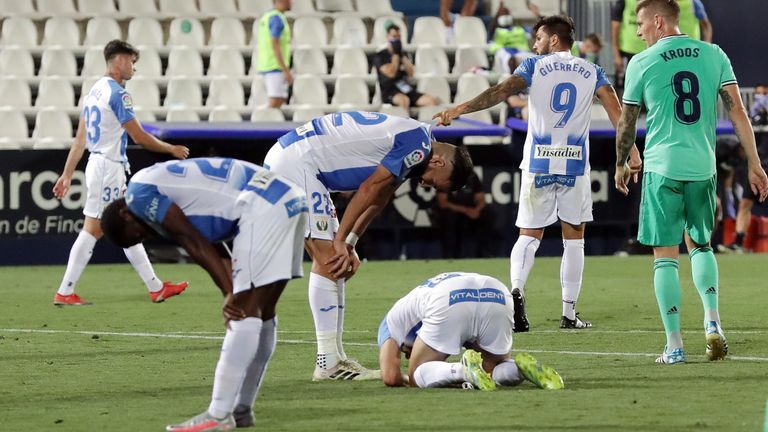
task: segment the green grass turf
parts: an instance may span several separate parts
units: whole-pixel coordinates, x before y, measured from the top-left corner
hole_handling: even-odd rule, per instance
[[[291,282],[279,305],[279,342],[256,407],[257,430],[324,431],[404,430],[413,431],[517,430],[522,431],[735,431],[758,430],[763,423],[768,384],[768,331],[765,327],[766,290],[768,278],[765,256],[719,256],[722,289],[721,310],[732,356],[728,361],[711,363],[705,361],[701,303],[690,281],[689,261],[683,256],[680,267],[683,283],[683,330],[689,361],[686,365],[662,366],[652,362],[665,343],[652,288],[651,257],[587,258],[579,310],[596,325],[591,331],[569,332],[557,330],[560,313],[559,259],[537,259],[527,291],[531,333],[516,335],[513,350],[527,350],[562,373],[567,389],[553,392],[535,389],[530,383],[489,394],[451,389],[387,389],[379,382],[310,382],[314,361],[313,326],[306,299],[306,279]],[[95,306],[59,308],[50,304],[64,267],[29,267],[1,268],[0,329],[0,431],[161,431],[165,424],[181,421],[206,409],[223,332],[219,309],[222,300],[205,272],[195,265],[157,265],[157,272],[162,278],[192,282],[185,295],[154,305],[129,265],[94,265],[87,268],[77,291]],[[381,319],[393,302],[426,278],[443,271],[477,271],[507,281],[507,260],[368,262],[348,285],[346,340],[348,354],[368,366],[376,365],[376,330]],[[137,333],[197,335],[202,339],[115,334]],[[58,330],[64,333],[13,332],[7,329]]]

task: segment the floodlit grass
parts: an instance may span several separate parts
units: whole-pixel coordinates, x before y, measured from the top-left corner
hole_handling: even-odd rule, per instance
[[[653,293],[651,257],[613,258],[587,258],[579,311],[596,326],[588,331],[568,332],[557,329],[560,315],[559,259],[538,258],[526,291],[532,332],[515,336],[514,350],[529,351],[561,372],[566,384],[565,391],[540,391],[529,383],[492,393],[451,390],[386,389],[380,382],[310,382],[314,362],[314,331],[306,297],[306,279],[291,282],[280,302],[278,346],[256,406],[257,430],[348,431],[475,431],[498,430],[539,431],[756,431],[763,425],[768,385],[768,330],[764,325],[768,278],[765,255],[719,256],[721,281],[721,315],[732,354],[726,362],[708,363],[705,358],[701,303],[691,281],[688,259],[681,258],[684,339],[689,360],[686,365],[664,366],[652,363],[665,341]],[[187,292],[162,304],[152,304],[141,282],[128,265],[89,265],[77,293],[96,304],[92,307],[54,307],[51,301],[64,267],[0,267],[0,431],[156,431],[203,411],[209,402],[214,367],[218,358],[223,328],[219,310],[222,300],[206,273],[195,265],[157,265],[157,273],[164,279],[191,281]],[[348,285],[345,341],[348,354],[367,366],[377,365],[376,332],[379,322],[394,301],[429,276],[446,271],[477,271],[508,281],[507,260],[368,262]]]

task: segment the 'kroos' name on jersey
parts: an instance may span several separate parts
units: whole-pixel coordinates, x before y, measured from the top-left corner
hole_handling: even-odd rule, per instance
[[[541,76],[546,76],[548,73],[556,71],[574,72],[582,76],[583,78],[588,79],[591,77],[592,72],[580,65],[558,62],[547,64],[538,69]]]
[[[540,145],[536,145],[535,148],[536,153],[535,158],[562,158],[576,160],[581,160],[583,147],[579,146],[562,146]]]

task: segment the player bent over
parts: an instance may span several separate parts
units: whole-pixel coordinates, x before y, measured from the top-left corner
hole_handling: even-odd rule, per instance
[[[140,171],[131,179],[125,198],[116,201],[105,209],[102,224],[106,237],[123,247],[136,244],[156,234],[177,242],[192,258],[208,272],[225,297],[223,314],[228,324],[214,378],[212,400],[207,411],[181,424],[168,426],[167,430],[177,432],[228,430],[252,425],[254,421],[252,409],[268,363],[275,349],[277,320],[276,304],[288,280],[302,276],[302,244],[307,208],[304,191],[276,174],[250,163],[226,158],[201,158],[178,162],[161,163]],[[231,258],[222,254],[213,244],[233,239]]]
[[[510,292],[504,284],[492,277],[474,273],[442,273],[429,279],[396,302],[381,323],[378,338],[382,379],[387,386],[402,386],[407,384],[424,388],[461,385],[482,390],[494,390],[498,386],[514,386],[526,379],[545,389],[562,389],[564,385],[561,376],[551,367],[541,365],[528,353],[519,353],[513,361],[509,356],[512,340],[514,308]],[[409,358],[407,377],[401,374],[400,365],[401,351]],[[462,346],[467,348],[458,364],[444,361],[451,355],[458,355]]]
[[[354,246],[371,221],[389,201],[399,186],[408,178],[419,178],[422,185],[444,191],[461,189],[472,172],[472,163],[465,149],[434,141],[428,125],[417,121],[374,112],[352,111],[319,117],[280,137],[267,154],[263,165],[304,188],[310,201],[310,216],[304,232],[306,249],[313,260],[309,283],[309,301],[316,329],[317,353],[313,380],[352,380],[379,379],[378,371],[372,371],[347,358],[343,348],[342,339],[345,305],[345,283],[357,270],[360,264]],[[347,207],[340,225],[329,193],[357,191]]]
[[[75,286],[91,257],[95,244],[103,236],[99,223],[103,208],[123,195],[129,165],[126,154],[127,135],[131,136],[134,142],[151,151],[170,154],[179,159],[185,159],[189,154],[187,147],[167,144],[146,133],[134,114],[131,96],[123,87],[125,81],[130,80],[135,72],[134,66],[140,53],[128,43],[114,39],[105,46],[104,53],[107,68],[105,76],[98,80],[84,98],[82,111],[74,142],[70,149],[63,172],[53,188],[54,195],[61,200],[67,194],[74,171],[87,146],[90,154],[85,172],[87,191],[84,211],[85,219],[83,227],[71,249],[66,270],[59,288],[54,297],[54,305],[87,305],[92,303],[83,300],[74,292]],[[142,244],[123,249],[126,256],[149,290],[152,301],[157,303],[183,292],[188,284],[184,282],[177,284],[160,281],[156,276]]]

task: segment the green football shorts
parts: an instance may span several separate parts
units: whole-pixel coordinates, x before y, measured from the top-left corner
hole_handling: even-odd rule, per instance
[[[638,241],[644,245],[655,246],[677,246],[682,242],[683,228],[687,231],[692,240],[698,244],[709,244],[714,225],[716,202],[716,176],[704,181],[682,181],[674,180],[653,172],[644,172],[643,179],[638,235]]]

